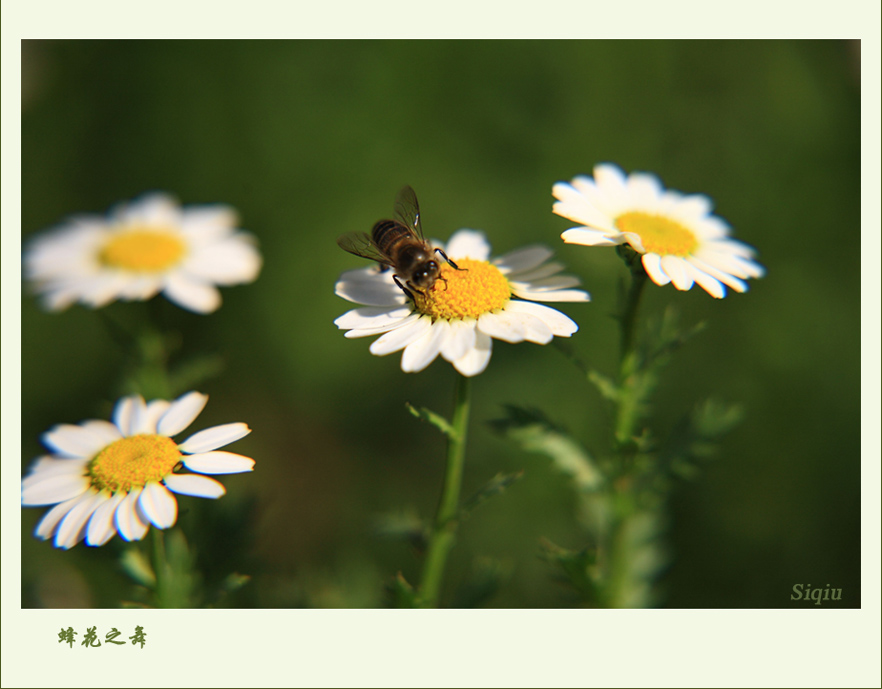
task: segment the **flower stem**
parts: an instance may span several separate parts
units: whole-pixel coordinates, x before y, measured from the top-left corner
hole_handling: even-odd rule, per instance
[[[609,487],[608,506],[610,517],[602,541],[605,545],[605,559],[602,587],[603,604],[614,608],[647,606],[652,600],[651,578],[656,570],[655,564],[660,560],[660,522],[655,510],[647,509],[646,486],[637,462],[641,450],[637,438],[640,433],[639,422],[645,406],[648,389],[644,364],[639,355],[635,334],[637,329],[637,314],[641,296],[648,277],[638,257],[634,256],[630,262],[631,282],[623,304],[620,318],[621,342],[613,446],[618,458],[614,479]]]
[[[461,488],[464,462],[466,438],[470,408],[470,378],[460,375],[457,380],[454,409],[448,443],[447,464],[443,488],[432,532],[430,537],[419,590],[419,606],[425,608],[437,608],[444,569],[448,554],[454,543],[459,520],[459,499]]]
[[[157,528],[150,529],[153,546],[153,569],[156,577],[155,590],[156,603],[159,608],[194,608],[197,575],[194,569],[194,561],[182,532],[178,529],[171,529],[166,532]]]
[[[614,437],[618,448],[628,447],[632,442],[639,413],[639,391],[635,384],[639,366],[635,343],[636,317],[642,292],[648,276],[639,263],[631,269],[632,280],[624,302],[620,319],[621,335],[621,343],[619,369],[619,396],[616,411]]]

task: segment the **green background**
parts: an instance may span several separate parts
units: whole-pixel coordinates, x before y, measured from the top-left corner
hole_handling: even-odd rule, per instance
[[[566,246],[558,237],[571,223],[551,214],[551,186],[606,161],[658,174],[668,188],[708,194],[737,237],[756,247],[768,274],[747,292],[716,301],[697,287],[687,293],[649,285],[643,306],[645,316],[675,304],[687,324],[706,319],[709,327],[677,354],[658,391],[654,427],[663,433],[698,401],[711,395],[745,405],[745,417],[697,479],[680,484],[673,501],[670,540],[675,559],[662,580],[668,607],[790,607],[793,584],[842,588],[842,607],[860,606],[860,225],[859,44],[833,41],[141,41],[22,42],[22,232],[25,239],[74,213],[97,212],[149,190],[168,190],[186,204],[230,203],[259,241],[266,263],[255,284],[223,289],[224,305],[210,317],[191,314],[166,303],[111,305],[104,315],[126,322],[153,314],[181,337],[181,358],[207,352],[222,357],[223,372],[198,386],[211,400],[192,430],[235,420],[249,423],[254,433],[228,449],[256,458],[255,473],[222,478],[229,494],[218,502],[182,497],[180,521],[211,585],[233,568],[254,578],[224,605],[370,607],[383,605],[383,586],[398,570],[415,582],[420,561],[406,544],[376,537],[377,520],[387,514],[432,516],[440,489],[445,448],[437,432],[406,414],[405,401],[449,415],[455,374],[440,358],[420,375],[402,373],[399,354],[373,358],[366,340],[346,340],[331,322],[351,306],[332,292],[340,272],[366,264],[336,247],[335,237],[389,215],[399,186],[410,183],[419,195],[426,233],[444,240],[460,226],[485,230],[496,254],[536,241],[549,244],[592,294],[593,303],[560,305],[581,326],[571,343],[580,356],[607,373],[614,368],[617,333],[611,315],[625,270],[613,250]],[[464,525],[449,565],[444,601],[451,606],[469,579],[494,566],[510,576],[489,607],[567,607],[578,601],[538,556],[540,538],[571,549],[586,545],[571,484],[542,457],[522,452],[489,428],[506,403],[538,407],[593,448],[605,446],[609,411],[556,348],[496,342],[489,368],[477,378],[463,494],[476,491],[497,472],[526,472],[505,494],[482,505]],[[27,293],[22,300],[22,468],[42,452],[38,436],[55,424],[108,417],[127,362],[98,313],[77,305],[60,314],[45,313]],[[104,547],[59,551],[30,535],[43,509],[22,510],[23,607],[114,607],[129,589],[117,563],[119,537]]]

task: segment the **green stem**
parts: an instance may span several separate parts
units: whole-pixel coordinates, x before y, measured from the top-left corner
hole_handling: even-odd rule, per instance
[[[631,446],[639,413],[639,391],[635,385],[639,366],[635,342],[636,318],[642,292],[648,276],[639,264],[631,270],[632,280],[623,307],[620,319],[621,333],[621,343],[619,373],[619,391],[614,430],[615,441],[618,448]]]
[[[638,310],[642,293],[648,277],[640,262],[639,255],[630,256],[631,282],[623,304],[620,318],[621,344],[618,379],[618,393],[615,413],[614,448],[619,458],[615,478],[608,487],[611,516],[603,538],[605,554],[603,593],[604,604],[609,607],[642,607],[651,601],[651,586],[646,574],[653,568],[640,566],[641,559],[653,562],[658,556],[653,537],[658,528],[653,514],[642,511],[641,504],[643,497],[635,463],[640,450],[635,440],[646,395],[645,377],[638,351],[636,338]]]
[[[463,471],[466,439],[470,407],[470,378],[460,375],[457,381],[454,411],[452,421],[452,432],[448,434],[448,449],[445,479],[433,529],[430,537],[419,590],[419,607],[430,608],[437,607],[447,557],[454,543],[459,520],[459,501]]]
[[[621,317],[621,338],[620,361],[623,367],[634,348],[634,334],[636,322],[636,317],[643,288],[648,277],[641,264],[636,267],[632,267],[631,272],[632,280],[624,304]]]
[[[167,607],[164,603],[168,600],[169,578],[170,570],[166,555],[164,536],[163,531],[157,528],[151,528],[150,531],[153,548],[153,570],[156,578],[155,587],[155,593],[158,605],[161,608]]]

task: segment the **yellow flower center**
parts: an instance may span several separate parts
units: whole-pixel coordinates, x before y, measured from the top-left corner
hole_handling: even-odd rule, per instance
[[[423,313],[431,316],[434,320],[443,319],[447,320],[476,318],[484,313],[505,307],[511,295],[511,291],[508,281],[496,267],[484,261],[466,258],[456,260],[459,271],[446,263],[441,266],[439,277],[431,288],[424,293],[413,292],[416,308]]]
[[[185,246],[181,239],[169,230],[161,228],[137,229],[116,234],[104,245],[99,254],[99,261],[104,265],[136,272],[160,272],[178,263],[185,253]]]
[[[616,218],[615,224],[620,231],[632,233],[639,235],[646,253],[652,253],[662,256],[666,255],[687,256],[697,248],[698,242],[695,236],[689,229],[666,217],[637,211],[622,214]]]
[[[175,442],[166,436],[142,434],[120,439],[105,447],[89,464],[88,471],[93,485],[100,490],[104,489],[114,492],[122,491],[127,492],[133,488],[140,487],[151,481],[159,481],[171,472],[182,456]]]

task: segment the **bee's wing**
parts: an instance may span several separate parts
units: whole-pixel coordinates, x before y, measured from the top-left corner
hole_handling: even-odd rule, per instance
[[[339,237],[337,240],[338,245],[346,251],[361,257],[378,262],[385,265],[390,265],[390,260],[378,248],[369,235],[363,232],[350,232]]]
[[[420,218],[420,211],[418,201],[414,191],[408,184],[397,193],[394,208],[395,218],[411,231],[421,240],[425,241]]]

